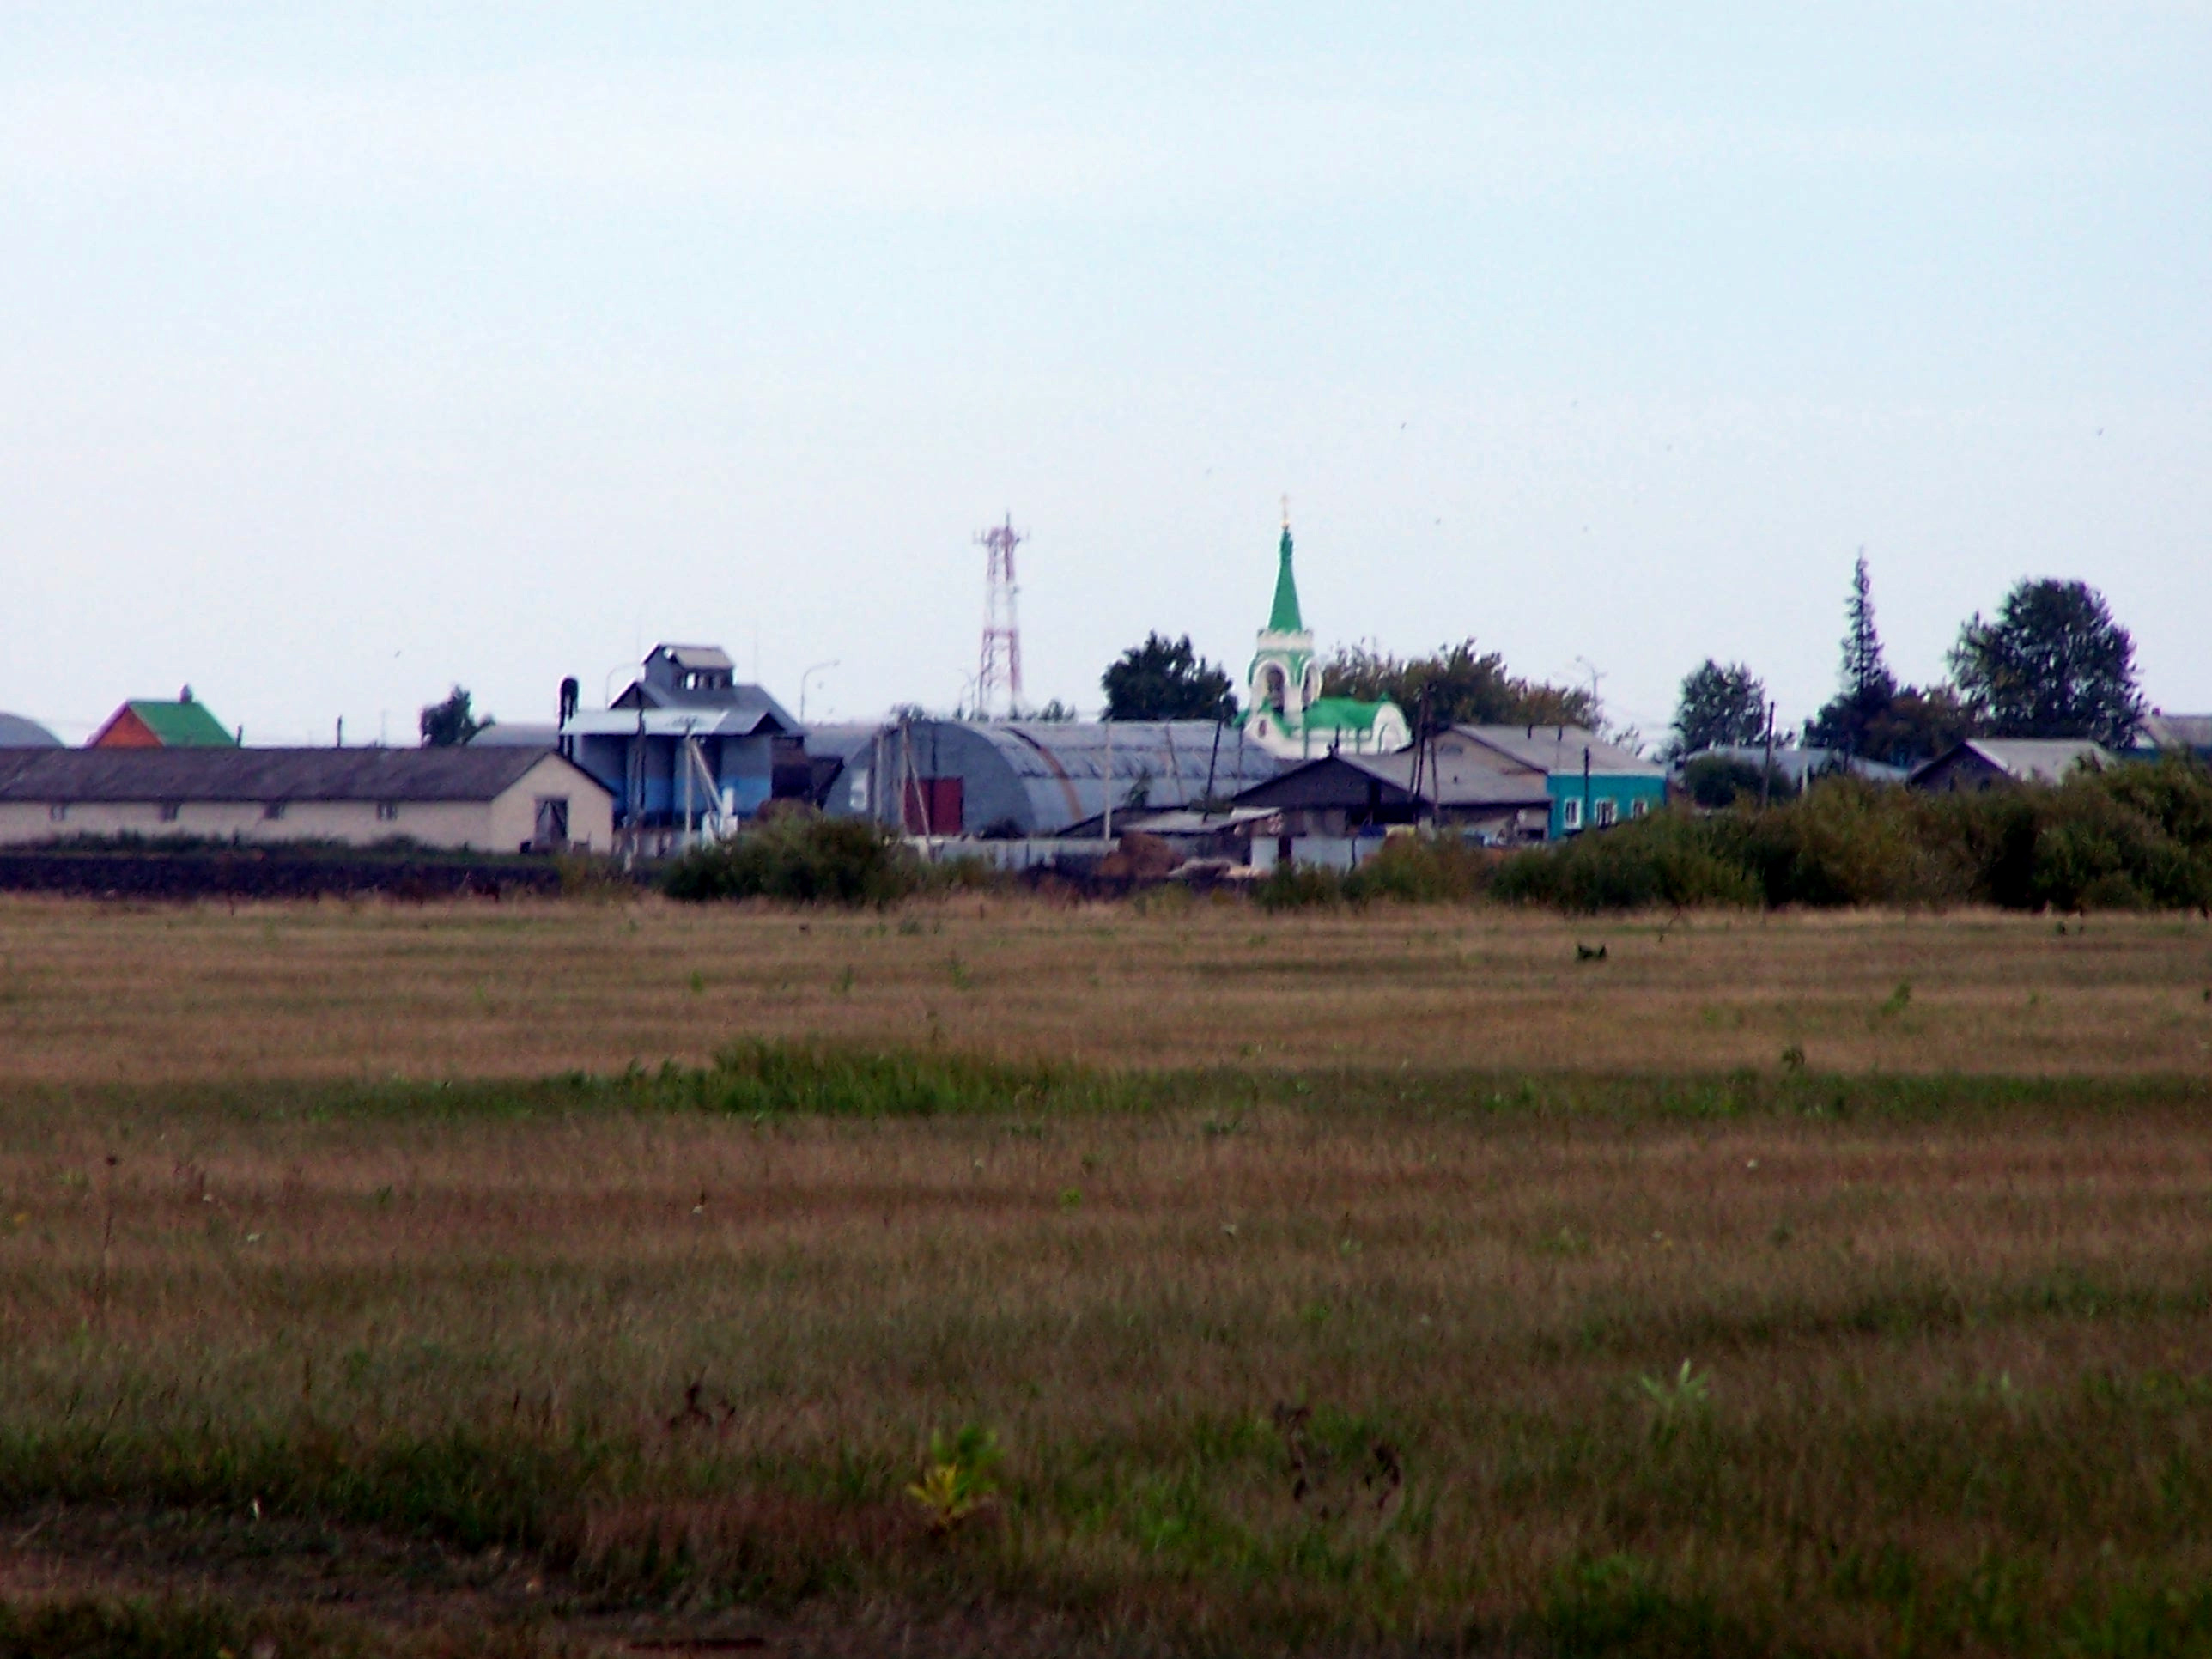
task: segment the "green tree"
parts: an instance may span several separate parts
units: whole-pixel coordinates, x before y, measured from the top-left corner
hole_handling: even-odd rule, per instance
[[[1141,645],[1131,647],[1103,672],[1101,683],[1107,697],[1106,718],[1117,720],[1195,720],[1228,721],[1235,720],[1237,708],[1228,674],[1219,667],[1198,657],[1188,635],[1173,641],[1155,631]]]
[[[1930,757],[1973,732],[1973,718],[1950,687],[1899,686],[1886,665],[1875,623],[1867,560],[1862,552],[1856,565],[1842,652],[1842,673],[1838,692],[1807,725],[1804,736],[1808,744],[1841,750],[1862,758],[1902,765]]]
[[[1975,720],[1954,690],[1946,684],[1924,689],[1907,685],[1896,692],[1879,713],[1866,723],[1852,751],[1863,757],[1902,766],[1932,757],[1975,733]]]
[[[445,701],[422,708],[419,726],[422,746],[431,747],[460,746],[496,722],[489,714],[478,719],[473,712],[471,693],[456,684]]]
[[[1322,663],[1322,695],[1396,702],[1421,738],[1460,724],[1578,725],[1595,729],[1602,718],[1601,707],[1589,691],[1542,684],[1510,674],[1498,653],[1480,651],[1472,639],[1439,647],[1429,656],[1399,659],[1367,644],[1342,647]]]
[[[1768,699],[1764,684],[1742,663],[1723,665],[1709,658],[1683,680],[1668,751],[1674,757],[1693,754],[1712,748],[1758,743],[1764,738],[1768,715]]]
[[[1899,690],[1885,663],[1875,623],[1868,562],[1862,551],[1856,563],[1851,594],[1847,605],[1847,628],[1843,643],[1841,683],[1838,695],[1808,724],[1807,741],[1823,747],[1840,749],[1855,755],[1872,756],[1875,751],[1869,741],[1871,729],[1886,717]]]
[[[2130,744],[2147,712],[2137,686],[2131,636],[2112,617],[2101,595],[2081,581],[2047,580],[2021,581],[2011,590],[1995,619],[1985,622],[1978,612],[1964,625],[1949,661],[1966,707],[1979,725],[1997,736],[2090,738],[2118,747]]]

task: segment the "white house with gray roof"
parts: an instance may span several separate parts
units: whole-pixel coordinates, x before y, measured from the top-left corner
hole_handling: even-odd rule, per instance
[[[611,847],[612,799],[595,780],[550,750],[451,748],[255,749],[228,748],[0,750],[0,845],[27,845],[78,836],[184,836],[256,842],[324,841],[361,846],[402,839],[428,847],[492,852]]]

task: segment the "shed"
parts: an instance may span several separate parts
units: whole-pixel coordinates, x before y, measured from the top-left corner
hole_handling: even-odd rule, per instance
[[[337,749],[36,749],[0,751],[0,844],[21,844],[76,836],[191,836],[261,842],[314,840],[365,845],[402,838],[430,847],[503,852],[569,847],[607,848],[611,843],[611,799],[596,781],[551,750],[514,748]]]

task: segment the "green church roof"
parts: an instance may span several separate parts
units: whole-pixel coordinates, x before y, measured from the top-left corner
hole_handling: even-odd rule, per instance
[[[1279,634],[1297,634],[1304,632],[1292,568],[1292,538],[1286,519],[1284,525],[1279,546],[1279,568],[1268,627],[1269,631]]]
[[[206,708],[198,702],[132,700],[127,707],[152,732],[164,747],[235,747],[235,739]]]
[[[1371,730],[1385,703],[1341,697],[1320,697],[1304,706],[1302,724],[1307,728]]]

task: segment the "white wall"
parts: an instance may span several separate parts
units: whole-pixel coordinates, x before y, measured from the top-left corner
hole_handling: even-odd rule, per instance
[[[398,802],[396,818],[380,818],[374,802],[295,801],[287,804],[282,818],[267,817],[263,803],[184,802],[167,818],[158,803],[72,803],[63,820],[53,819],[48,803],[0,802],[0,845],[21,845],[69,836],[190,836],[259,843],[319,839],[362,847],[401,836],[431,848],[514,854],[535,835],[537,800],[562,797],[568,801],[570,842],[579,848],[608,851],[613,843],[611,799],[597,782],[558,757],[549,755],[495,800],[470,802]]]

